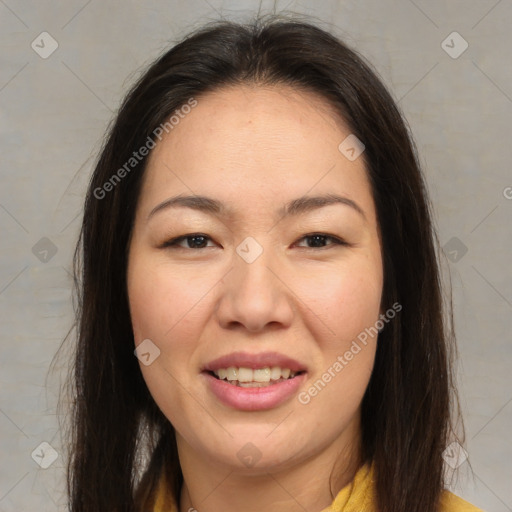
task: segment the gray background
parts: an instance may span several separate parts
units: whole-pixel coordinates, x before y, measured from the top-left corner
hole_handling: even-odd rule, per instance
[[[243,19],[258,9],[258,1],[123,1],[77,0],[62,2],[0,0],[0,88],[1,158],[0,224],[1,242],[0,283],[1,354],[0,425],[1,435],[0,512],[65,510],[63,491],[64,450],[55,407],[59,383],[64,378],[67,366],[65,356],[58,360],[53,372],[47,374],[52,359],[72,322],[70,261],[79,226],[85,187],[105,130],[122,97],[143,66],[194,27],[220,17]],[[511,333],[512,292],[511,251],[512,187],[510,125],[512,114],[512,4],[510,0],[322,1],[262,2],[263,12],[286,9],[317,16],[371,61],[402,107],[416,138],[436,213],[435,219],[453,282],[455,317],[460,349],[459,380],[467,432],[467,449],[474,475],[465,461],[460,466],[460,477],[451,489],[488,512],[512,511],[512,410]],[[46,31],[59,43],[56,51],[44,60],[30,45],[34,40],[39,52],[51,50],[51,40],[41,32]],[[446,52],[461,52],[463,41],[448,35],[456,30],[470,46],[455,59]],[[50,464],[53,451],[38,446],[43,442],[49,442],[59,456],[46,470],[37,463]]]

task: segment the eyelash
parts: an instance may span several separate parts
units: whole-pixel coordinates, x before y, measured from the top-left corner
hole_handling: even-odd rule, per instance
[[[187,247],[179,247],[179,243],[188,239],[196,237],[201,237],[210,240],[212,239],[209,236],[202,233],[190,233],[192,234],[183,235],[172,239],[167,241],[162,244],[161,248],[183,249],[190,250],[195,250],[195,251],[203,249],[208,247],[191,248]],[[323,233],[312,233],[303,236],[298,240],[300,241],[308,238],[312,238],[316,236],[324,237],[326,240],[330,240],[332,242],[330,245],[322,247],[302,247],[308,249],[317,249],[324,250],[330,247],[338,245],[342,246],[346,246],[350,245],[343,240],[337,237]]]

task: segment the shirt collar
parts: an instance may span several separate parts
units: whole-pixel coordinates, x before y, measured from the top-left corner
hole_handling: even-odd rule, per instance
[[[352,481],[339,491],[331,505],[321,512],[374,512],[374,473],[373,464],[367,463],[359,468]],[[157,495],[153,512],[178,512],[176,500],[172,495],[164,482],[164,472],[162,472],[157,492]]]

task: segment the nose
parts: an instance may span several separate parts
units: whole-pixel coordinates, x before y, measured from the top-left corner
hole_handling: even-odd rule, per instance
[[[269,328],[287,327],[291,324],[294,312],[293,305],[293,294],[287,284],[282,271],[268,252],[264,251],[256,260],[249,263],[237,254],[234,255],[233,267],[223,279],[223,287],[216,312],[219,323],[223,328],[230,329],[243,327],[251,332],[257,332]]]

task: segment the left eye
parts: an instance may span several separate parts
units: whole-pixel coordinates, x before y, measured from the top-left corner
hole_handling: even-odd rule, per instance
[[[186,249],[202,249],[207,247],[207,243],[212,240],[209,236],[198,233],[194,234],[184,235],[170,240],[164,243],[162,247],[168,248],[170,247],[174,247]],[[314,233],[312,234],[306,235],[299,239],[299,241],[309,241],[313,244],[307,248],[313,249],[316,248],[323,248],[335,245],[347,245],[344,241],[334,236],[321,233]],[[182,245],[184,241],[187,243],[188,247]],[[330,245],[326,243],[330,241]]]
[[[313,234],[306,235],[299,240],[309,240],[313,242],[313,247],[306,247],[309,248],[321,248],[326,247],[325,242],[330,240],[332,243],[328,245],[346,245],[345,242],[338,238],[330,235],[319,233],[315,233]]]

